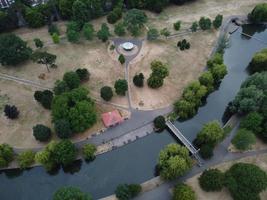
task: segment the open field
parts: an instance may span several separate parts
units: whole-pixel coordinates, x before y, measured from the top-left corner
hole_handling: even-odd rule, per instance
[[[198,183],[198,177],[201,175],[199,174],[187,180],[186,183],[191,186],[196,193],[197,197],[198,200],[212,200],[216,199],[221,200],[232,200],[230,193],[226,190],[228,189],[224,189],[220,192],[206,192],[201,189]],[[224,163],[217,166],[212,167],[214,168],[218,168],[223,171],[226,171],[231,166],[235,163],[240,162],[250,163],[254,164],[258,166],[262,169],[267,172],[267,154],[261,154],[261,155],[249,157],[234,161]],[[267,199],[267,191],[265,191],[260,194],[260,196],[262,200]]]

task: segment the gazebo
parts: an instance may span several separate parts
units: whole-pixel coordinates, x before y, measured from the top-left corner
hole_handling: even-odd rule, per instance
[[[117,125],[123,122],[124,121],[121,115],[118,110],[113,110],[113,111],[105,113],[102,114],[102,120],[106,128],[112,127]]]

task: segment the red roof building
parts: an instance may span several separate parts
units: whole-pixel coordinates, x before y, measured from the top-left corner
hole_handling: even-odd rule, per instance
[[[113,111],[105,113],[102,114],[102,120],[105,126],[105,127],[109,128],[107,127],[111,127],[119,124],[123,122],[124,121],[118,110],[113,110]]]

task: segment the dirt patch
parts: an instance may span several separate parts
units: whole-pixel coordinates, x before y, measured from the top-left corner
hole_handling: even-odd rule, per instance
[[[206,192],[201,189],[198,183],[198,177],[201,175],[199,174],[187,180],[186,183],[191,186],[196,193],[197,197],[198,200],[212,200],[216,199],[223,200],[232,200],[231,196],[227,189],[224,189],[220,192]],[[253,156],[249,157],[229,162],[224,163],[213,167],[211,168],[218,168],[223,171],[225,171],[228,169],[234,164],[238,162],[242,162],[255,164],[265,171],[267,172],[267,154],[261,154],[263,155]],[[267,199],[267,191],[265,191],[260,194],[262,200],[263,199]]]

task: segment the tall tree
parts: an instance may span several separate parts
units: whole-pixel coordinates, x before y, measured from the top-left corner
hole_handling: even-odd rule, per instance
[[[50,72],[50,68],[55,66],[55,63],[57,56],[49,53],[47,52],[41,52],[37,51],[33,53],[31,58],[33,61],[34,62],[39,63],[37,64],[42,64],[46,65],[47,71]]]

